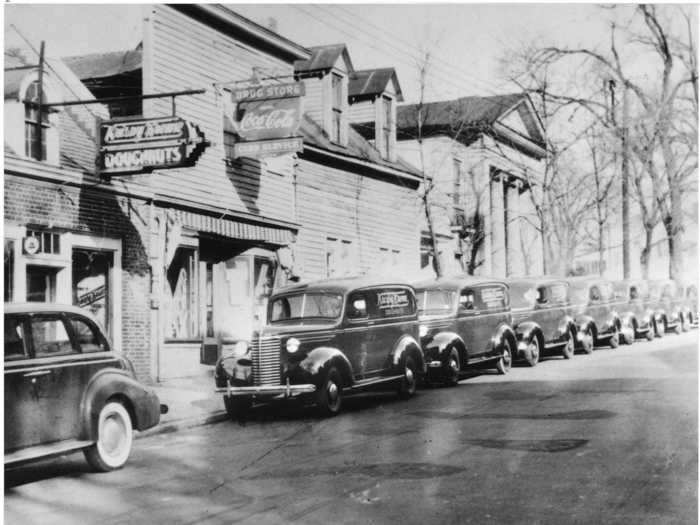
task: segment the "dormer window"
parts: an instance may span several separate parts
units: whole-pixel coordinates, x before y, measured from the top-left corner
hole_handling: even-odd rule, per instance
[[[25,93],[25,155],[38,160],[47,160],[47,131],[50,126],[48,108],[44,107],[40,119],[38,106],[36,105],[39,101],[39,85],[38,81],[33,81],[28,87]],[[46,98],[45,93],[42,93],[42,102],[46,104]]]
[[[332,73],[331,83],[332,101],[332,107],[331,140],[337,143],[341,143],[342,139],[342,129],[344,100],[343,91],[343,77],[336,73]]]

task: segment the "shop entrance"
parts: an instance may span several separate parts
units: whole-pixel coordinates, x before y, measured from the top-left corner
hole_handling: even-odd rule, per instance
[[[73,248],[72,253],[72,298],[73,304],[89,310],[102,325],[111,337],[113,329],[110,302],[112,291],[110,287],[110,273],[113,266],[113,252],[78,248]]]

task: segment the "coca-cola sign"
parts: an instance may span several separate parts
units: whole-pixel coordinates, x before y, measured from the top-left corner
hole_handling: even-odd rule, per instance
[[[196,160],[208,145],[203,134],[196,125],[175,116],[151,119],[129,119],[102,122],[100,126],[100,143],[98,165],[99,172],[106,175],[145,172],[155,169],[175,168],[194,165]]]
[[[232,98],[235,104],[235,109],[232,122],[240,144],[262,141],[280,141],[276,144],[287,144],[283,139],[297,138],[302,115],[301,98],[304,93],[304,84],[300,82],[249,87],[235,90],[232,94]],[[278,154],[286,152],[264,147],[238,147],[236,151],[236,156],[243,152],[248,152],[250,156],[264,156],[268,154]],[[297,151],[299,140],[288,142],[295,145],[295,149],[286,151]],[[248,156],[243,153],[239,156]]]

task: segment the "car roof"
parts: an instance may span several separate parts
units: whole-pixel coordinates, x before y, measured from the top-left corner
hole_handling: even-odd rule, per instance
[[[428,279],[417,282],[412,285],[417,289],[440,288],[459,288],[465,286],[474,286],[488,284],[508,285],[505,281],[500,279],[488,277],[478,277],[467,275],[459,275],[455,276]]]
[[[560,284],[569,285],[566,279],[560,277],[546,276],[538,276],[534,277],[510,278],[506,279],[506,283],[510,285],[521,286],[535,286],[559,283]]]
[[[62,312],[85,316],[96,322],[97,322],[91,313],[87,310],[74,305],[52,303],[34,302],[26,303],[4,303],[4,313],[9,314],[51,313]]]
[[[338,292],[343,293],[347,291],[372,287],[391,286],[402,286],[411,287],[409,282],[398,279],[392,279],[368,276],[360,276],[358,277],[349,277],[325,279],[296,284],[284,287],[277,290],[273,293],[274,296],[291,293],[299,293],[309,291],[326,292]]]

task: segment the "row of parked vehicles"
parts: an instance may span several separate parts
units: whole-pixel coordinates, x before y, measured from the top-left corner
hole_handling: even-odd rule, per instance
[[[266,325],[251,342],[240,342],[225,350],[215,369],[216,391],[222,393],[226,410],[233,419],[243,417],[253,402],[300,396],[315,403],[325,416],[340,412],[344,396],[357,391],[373,389],[395,389],[401,397],[411,397],[421,381],[455,386],[469,367],[493,368],[505,375],[515,360],[534,367],[545,354],[554,354],[570,360],[577,351],[588,355],[599,345],[632,344],[635,339],[661,337],[666,333],[683,331],[697,324],[697,286],[681,286],[672,280],[656,281],[634,280],[616,281],[586,277],[566,279],[543,277],[505,280],[459,276],[409,284],[368,278],[337,279],[294,285],[277,291],[269,300]]]

